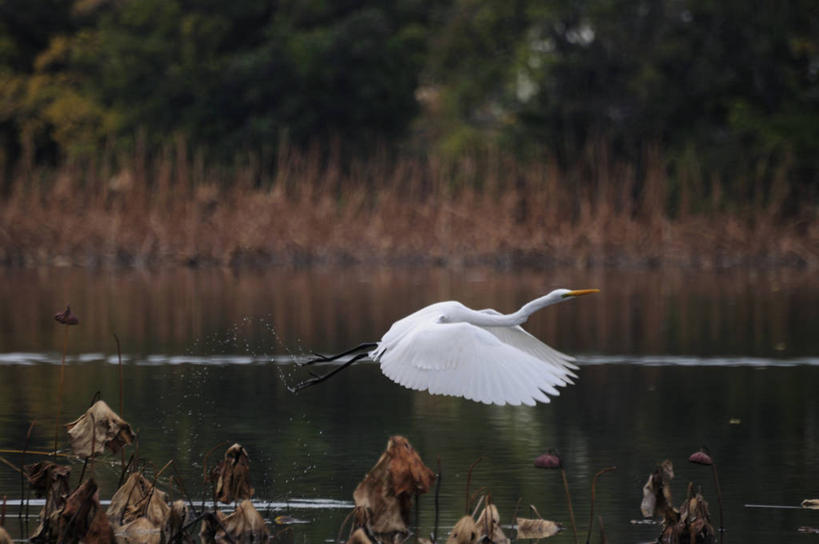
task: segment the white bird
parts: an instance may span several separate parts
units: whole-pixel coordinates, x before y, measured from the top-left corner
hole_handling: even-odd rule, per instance
[[[421,309],[395,322],[379,342],[362,344],[352,349],[333,356],[322,356],[302,364],[334,361],[346,355],[356,354],[334,371],[298,384],[293,390],[299,390],[323,381],[358,360],[367,357],[380,364],[382,372],[393,381],[411,389],[428,391],[432,394],[451,395],[489,404],[533,405],[537,402],[549,403],[549,395],[558,396],[557,387],[572,384],[578,367],[573,364],[574,358],[553,349],[524,330],[521,326],[535,312],[547,306],[579,296],[599,292],[595,289],[572,290],[556,289],[546,295],[530,301],[514,313],[502,314],[492,309],[474,310],[456,301],[439,302]]]

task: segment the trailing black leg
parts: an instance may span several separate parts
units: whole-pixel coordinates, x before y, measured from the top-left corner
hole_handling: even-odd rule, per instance
[[[291,392],[296,392],[324,381],[345,369],[357,361],[368,356],[367,352],[363,353],[359,353],[333,370],[323,375],[316,375],[312,378],[299,383],[292,388],[288,387]]]
[[[302,366],[323,362],[331,362],[339,359],[344,356],[359,352],[362,350],[370,350],[378,346],[378,342],[371,342],[369,343],[363,343],[353,348],[337,354],[329,356],[321,355],[323,354],[313,353],[316,358],[299,364]]]

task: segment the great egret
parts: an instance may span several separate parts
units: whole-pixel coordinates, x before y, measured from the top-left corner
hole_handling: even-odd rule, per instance
[[[549,403],[549,395],[556,396],[559,392],[556,387],[571,384],[578,367],[573,364],[574,358],[552,349],[520,327],[535,312],[547,306],[579,296],[599,292],[598,289],[557,289],[544,296],[532,300],[513,313],[503,314],[491,309],[473,310],[456,301],[439,302],[421,309],[395,322],[379,342],[363,344],[333,356],[319,356],[302,364],[334,361],[348,355],[354,356],[338,368],[324,375],[318,375],[297,385],[295,391],[317,384],[363,358],[368,357],[379,364],[385,376],[401,385],[416,390],[426,390],[433,394],[457,396],[489,404],[533,405],[537,402]]]

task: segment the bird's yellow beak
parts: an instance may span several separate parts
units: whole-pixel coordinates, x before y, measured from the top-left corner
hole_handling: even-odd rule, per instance
[[[600,291],[599,289],[582,289],[580,290],[573,290],[563,295],[564,298],[572,296],[579,296],[596,293]]]

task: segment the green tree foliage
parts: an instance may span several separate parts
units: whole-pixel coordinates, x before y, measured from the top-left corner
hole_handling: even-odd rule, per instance
[[[713,169],[733,169],[747,167],[749,157],[765,157],[776,162],[796,160],[802,176],[815,177],[819,144],[819,11],[811,0],[793,0],[750,5],[742,1],[668,0],[496,1],[454,0],[437,56],[431,60],[430,81],[439,88],[447,126],[443,132],[462,145],[491,138],[526,152],[544,150],[571,164],[594,139],[605,139],[621,157],[638,160],[650,142],[681,156],[693,148]]]
[[[119,2],[82,0],[65,10],[67,3],[37,0],[35,11],[18,22],[19,1],[2,0],[4,31],[0,44],[0,69],[3,76],[0,103],[4,133],[39,148],[49,141],[67,157],[93,152],[108,138],[127,139],[142,131],[154,146],[180,134],[196,146],[220,153],[225,159],[240,151],[274,144],[284,134],[297,143],[338,138],[353,149],[401,135],[416,112],[415,90],[424,59],[429,16],[427,8],[411,0],[395,2],[321,2],[241,0],[126,0]]]
[[[237,153],[273,146],[284,136],[297,145],[336,140],[353,153],[367,152],[375,144],[405,142],[411,127],[422,150],[455,154],[491,143],[525,155],[549,154],[569,166],[585,153],[590,143],[604,141],[616,157],[639,164],[648,146],[657,146],[675,167],[721,172],[739,178],[761,171],[768,180],[784,165],[805,187],[817,180],[819,139],[819,12],[813,0],[749,3],[736,0],[511,0],[399,0],[395,2],[299,0],[75,0],[0,0],[0,144],[10,160],[55,160],[96,153],[107,141],[119,145],[141,134],[153,149],[180,136],[212,157],[229,160]]]

